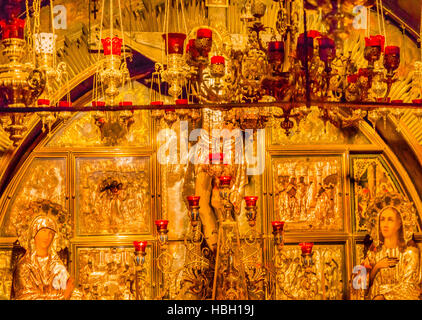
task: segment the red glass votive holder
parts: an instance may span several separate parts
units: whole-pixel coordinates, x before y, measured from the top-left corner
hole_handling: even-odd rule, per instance
[[[38,99],[37,103],[39,107],[40,106],[44,106],[42,107],[48,106],[46,107],[50,106],[50,100],[46,99]]]
[[[134,241],[133,243],[135,250],[135,251],[139,252],[140,251],[141,253],[145,253],[145,252],[147,245],[147,241]]]
[[[327,37],[323,36],[318,39],[319,45],[319,56],[321,60],[322,61],[326,63],[330,61],[335,60],[334,59],[336,55],[336,50],[335,41]]]
[[[187,199],[190,207],[195,207],[199,206],[199,204],[200,196],[187,196]]]
[[[258,196],[245,196],[244,199],[246,203],[246,206],[249,207],[255,207],[258,199]]]
[[[307,34],[307,45],[306,43],[307,49],[305,46],[305,37],[304,33],[300,34],[298,38],[296,50],[296,54],[297,58],[301,61],[303,67],[305,64],[306,57],[305,54],[305,50],[307,50],[308,62],[313,56],[313,52],[314,46],[313,42],[316,37],[320,36],[319,32],[314,30],[310,30]]]
[[[422,99],[416,99],[412,100],[412,103],[415,104],[422,104]]]
[[[113,38],[108,37],[104,39],[101,39],[105,56],[112,55],[116,55],[120,56],[121,55],[122,39],[117,37],[113,37]]]
[[[284,54],[285,50],[284,47],[284,42],[280,41],[270,41],[268,44],[268,48],[267,55],[269,62],[282,62],[284,59]]]
[[[72,102],[64,101],[59,101],[59,107],[70,107],[72,106]]]
[[[312,249],[314,244],[313,243],[303,242],[305,243],[300,243],[299,246],[301,247],[302,255],[308,255],[312,253]]]
[[[166,220],[156,220],[155,223],[158,232],[167,231],[168,226],[168,222],[170,221]]]
[[[220,178],[219,176],[220,186],[223,187],[227,187],[225,186],[229,187],[231,182],[232,178],[231,176],[221,176]]]
[[[103,107],[105,106],[105,102],[103,101],[92,101],[92,106],[95,107]]]
[[[220,56],[214,56],[212,57],[211,58],[211,64],[220,64],[224,65],[225,64],[225,60],[224,57]]]
[[[365,37],[365,46],[368,47],[380,47],[381,52],[384,52],[385,38],[384,36],[380,35],[374,35],[376,36]]]
[[[19,19],[15,19],[11,22],[7,23],[5,19],[0,21],[0,25],[2,33],[2,40],[7,39],[13,38],[16,39],[24,39],[25,20]]]
[[[384,61],[384,66],[387,70],[390,73],[398,68],[400,64],[400,48],[397,46],[387,46],[386,48],[385,46]]]
[[[178,54],[182,55],[184,51],[184,42],[186,38],[186,34],[182,33],[169,33],[161,35],[166,43],[166,50],[167,54]]]
[[[391,103],[394,104],[399,104],[403,103],[403,100],[391,100]]]
[[[284,228],[284,223],[286,222],[282,221],[272,221],[271,224],[272,224],[273,232],[274,233],[282,232]]]

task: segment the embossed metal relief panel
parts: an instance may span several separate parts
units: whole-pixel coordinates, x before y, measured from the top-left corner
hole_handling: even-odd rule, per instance
[[[370,144],[370,141],[361,132],[356,129],[349,128],[345,130],[341,130],[329,123],[324,124],[323,120],[320,119],[318,110],[314,110],[307,116],[306,121],[301,121],[299,126],[287,136],[284,129],[283,129],[278,125],[273,125],[270,133],[272,145],[297,145],[304,144],[302,145],[325,144]]]
[[[0,249],[0,300],[8,300],[10,299],[10,295],[12,282],[12,271],[10,270],[11,256],[12,250],[8,249]]]
[[[340,156],[296,157],[297,156],[285,157],[277,156],[272,158],[272,178],[274,206],[274,220],[286,221],[288,230],[343,230],[344,224],[343,199],[343,186],[342,159]]]
[[[51,214],[55,215],[55,213],[66,212],[66,158],[54,158],[34,158],[26,170],[17,188],[14,193],[5,215],[0,235],[8,237],[20,236],[27,231],[30,222],[35,215],[43,213],[46,214],[52,210]],[[22,246],[27,246],[23,242]]]
[[[276,278],[275,296],[276,300],[338,300],[344,298],[345,286],[344,287],[345,279],[345,247],[342,245],[330,245],[315,245],[313,249],[313,255],[312,259],[314,263],[310,270],[306,270],[302,263],[301,250],[298,245],[286,245],[284,248],[284,255],[278,260],[276,265],[280,268]]]
[[[133,113],[134,121],[128,129],[124,123],[115,119],[110,119],[102,126],[95,122],[96,117],[95,113],[81,113],[77,115],[63,128],[59,130],[47,144],[46,147],[63,148],[67,148],[76,147],[80,148],[87,147],[102,147],[106,146],[129,147],[148,147],[151,143],[151,124],[149,111],[136,111]]]
[[[76,250],[76,271],[78,288],[82,294],[82,299],[87,300],[135,300],[135,274],[134,251],[133,246],[121,247],[103,247],[78,247]],[[144,268],[140,275],[141,289],[141,296],[145,299],[152,299],[152,249],[150,245],[146,249]]]
[[[78,235],[132,234],[140,234],[151,233],[151,166],[149,157],[116,157],[112,158],[76,158],[76,210]]]
[[[359,232],[365,231],[365,225],[367,217],[365,215],[366,209],[369,204],[374,198],[378,197],[387,192],[400,192],[397,183],[392,174],[387,168],[386,164],[383,162],[379,156],[352,156],[351,163],[351,169],[353,197],[353,201],[352,205],[354,214],[355,226],[355,230]]]

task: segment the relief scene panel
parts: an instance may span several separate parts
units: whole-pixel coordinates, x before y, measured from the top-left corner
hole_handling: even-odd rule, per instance
[[[76,158],[76,210],[78,221],[78,235],[84,235],[113,234],[118,233],[131,234],[150,233],[151,210],[150,157],[121,157],[117,158]]]
[[[342,160],[340,156],[332,157],[274,157],[272,160],[272,174],[274,193],[274,216],[275,220],[284,221],[288,230],[343,230],[343,187]]]

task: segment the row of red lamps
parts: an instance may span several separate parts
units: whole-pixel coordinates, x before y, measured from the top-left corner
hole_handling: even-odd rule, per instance
[[[187,200],[189,204],[189,209],[191,213],[191,217],[190,218],[193,226],[196,226],[199,219],[199,204],[200,196],[188,196]],[[248,212],[247,216],[251,226],[253,227],[256,216],[253,216],[250,212],[256,211],[256,206],[258,198],[257,196],[245,196],[244,199],[246,203],[246,208]],[[283,243],[283,237],[284,221],[272,221],[272,225],[275,244],[280,247]],[[168,226],[169,220],[156,220],[155,223],[159,238],[160,243],[167,243]],[[302,256],[308,256],[312,254],[313,243],[309,242],[299,243],[302,252]],[[134,241],[135,252],[139,252],[144,256],[146,253],[147,241]],[[221,188],[229,187],[232,179],[229,175],[219,177]]]

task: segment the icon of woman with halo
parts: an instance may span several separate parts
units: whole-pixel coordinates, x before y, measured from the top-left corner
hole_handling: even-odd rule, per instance
[[[15,270],[13,276],[11,299],[22,300],[63,300],[71,298],[74,288],[73,280],[67,271],[63,263],[55,252],[55,242],[58,238],[57,231],[57,226],[54,220],[50,217],[46,215],[41,215],[34,218],[30,226],[28,249],[22,259],[18,262]]]
[[[385,195],[382,200],[371,206],[370,210],[373,217],[371,224],[372,226],[371,235],[374,241],[370,246],[365,261],[365,265],[369,277],[369,287],[368,298],[375,300],[418,300],[421,293],[420,286],[420,263],[419,250],[413,240],[413,232],[417,226],[416,216],[409,206],[405,207],[400,195],[394,196]]]

